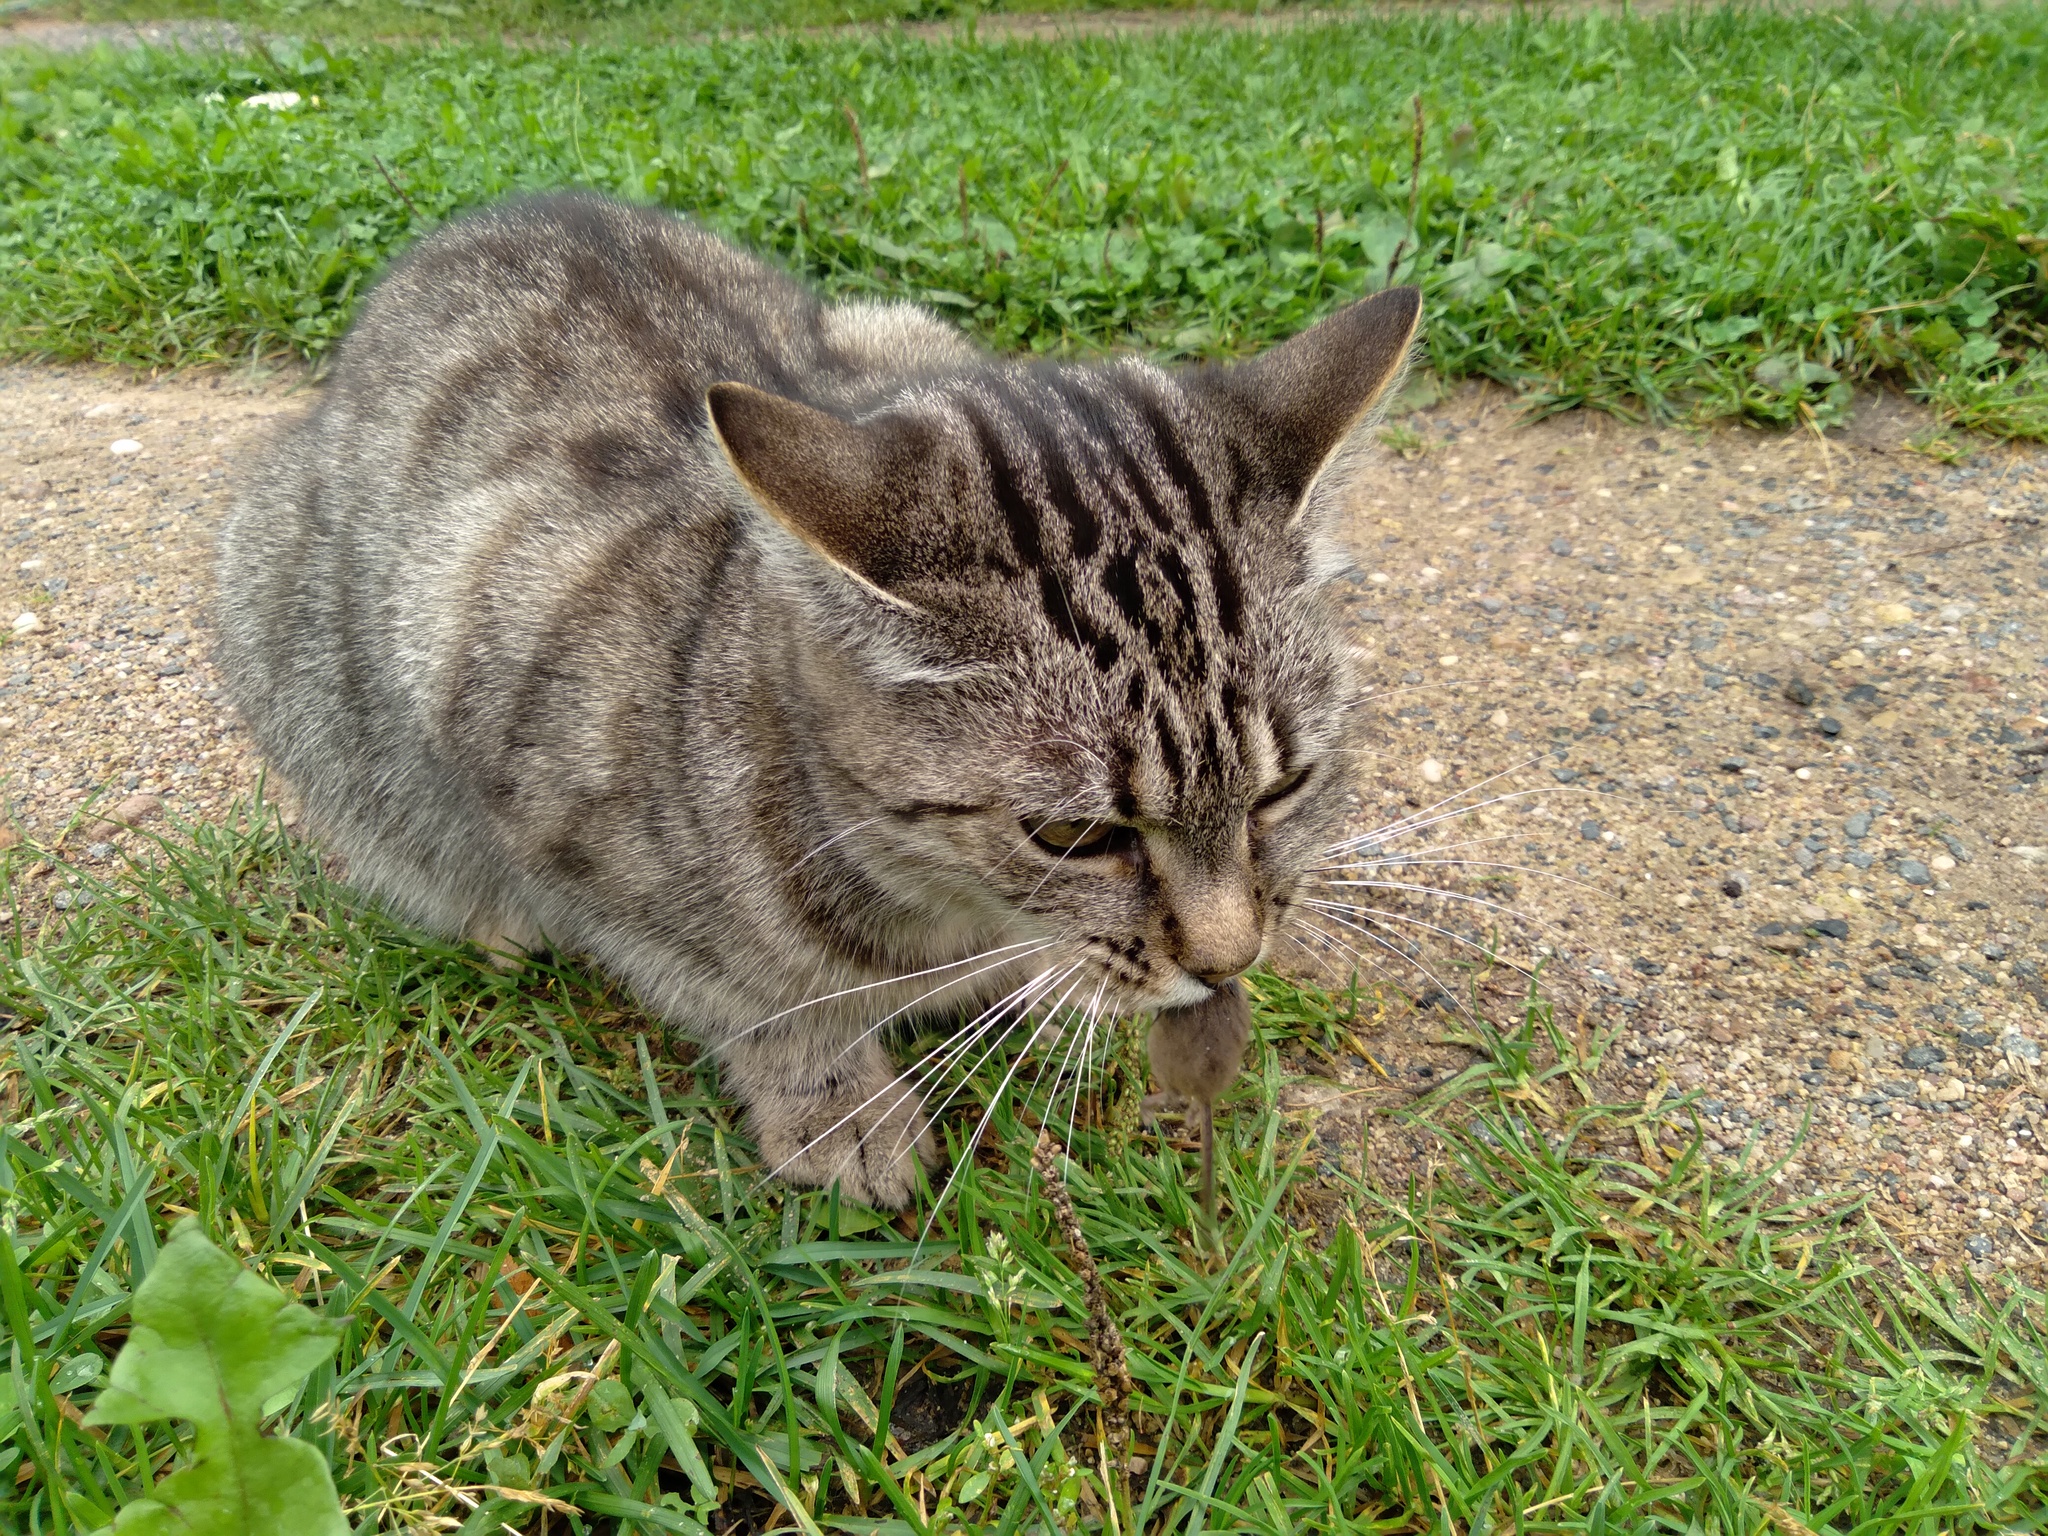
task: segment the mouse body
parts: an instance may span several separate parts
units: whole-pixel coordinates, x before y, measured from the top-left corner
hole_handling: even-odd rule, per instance
[[[1151,1027],[1147,1041],[1152,1077],[1159,1090],[1143,1102],[1148,1118],[1163,1111],[1178,1110],[1187,1118],[1199,1123],[1202,1155],[1202,1209],[1212,1225],[1216,1217],[1214,1166],[1214,1104],[1240,1076],[1251,1037],[1250,1004],[1240,984],[1235,979],[1218,987],[1209,998],[1190,1007],[1159,1013]]]

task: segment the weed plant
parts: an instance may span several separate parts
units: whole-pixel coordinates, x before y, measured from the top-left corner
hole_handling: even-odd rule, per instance
[[[786,36],[694,45],[508,50],[475,43],[393,48],[274,41],[251,55],[0,55],[0,348],[155,365],[328,349],[391,253],[462,209],[522,190],[581,184],[687,211],[842,293],[912,297],[962,321],[992,345],[1048,351],[1135,345],[1171,356],[1226,356],[1289,334],[1339,302],[1392,281],[1420,281],[1428,296],[1427,354],[1438,375],[1497,378],[1541,411],[1585,403],[1620,412],[1824,424],[1841,417],[1854,382],[1878,375],[1909,383],[1977,431],[2048,437],[2048,5],[1792,13],[1752,10],[1473,21],[1426,14],[1264,33],[1205,30],[1041,44]],[[280,91],[299,97],[288,111],[243,103]]]
[[[1437,1150],[1414,1180],[1389,1180],[1345,1143],[1275,1112],[1288,1054],[1371,1014],[1374,1002],[1260,977],[1257,1061],[1228,1116],[1220,1248],[1192,1240],[1191,1154],[1147,1134],[1112,1152],[1091,1092],[1030,1060],[1002,1096],[1003,1058],[985,1066],[941,1125],[959,1182],[900,1221],[764,1182],[715,1077],[599,983],[566,965],[507,979],[362,907],[260,811],[146,848],[146,862],[96,874],[25,847],[3,857],[19,933],[0,995],[0,1308],[0,1525],[34,1533],[94,1530],[168,1468],[177,1445],[165,1424],[102,1425],[89,1416],[168,1227],[185,1215],[342,1329],[338,1349],[266,1421],[326,1453],[356,1531],[1316,1531],[1834,1533],[2039,1532],[2048,1521],[2048,1332],[2039,1295],[1869,1269],[1849,1249],[1853,1206],[1782,1201],[1768,1165],[1708,1165],[1681,1101],[1603,1106],[1595,1094],[1598,1046],[1533,995],[1519,1015],[1481,1026],[1482,1061],[1403,1121]],[[1128,1349],[1141,1470],[1125,1504],[1104,1469],[1081,1291],[1028,1157],[1041,1123],[1071,1144],[1064,1175]]]

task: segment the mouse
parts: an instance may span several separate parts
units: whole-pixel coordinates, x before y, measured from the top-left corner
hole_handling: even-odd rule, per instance
[[[1141,1105],[1148,1121],[1159,1113],[1176,1111],[1199,1124],[1202,1161],[1202,1209],[1212,1227],[1216,1220],[1214,1104],[1240,1076],[1251,1037],[1250,1005],[1242,987],[1234,979],[1217,987],[1208,999],[1187,1007],[1159,1013],[1151,1026],[1147,1043],[1152,1076],[1159,1091],[1147,1096]]]

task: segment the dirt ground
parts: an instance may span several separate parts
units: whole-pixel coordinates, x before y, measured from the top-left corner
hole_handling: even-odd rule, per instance
[[[1728,427],[1695,433],[1580,413],[1525,426],[1501,391],[1472,387],[1395,424],[1388,458],[1362,485],[1349,532],[1357,563],[1343,587],[1360,663],[1378,691],[1361,710],[1357,868],[1332,868],[1323,932],[1282,955],[1396,982],[1409,1001],[1359,1039],[1371,1053],[1321,1062],[1286,1105],[1326,1121],[1325,1140],[1355,1146],[1358,1107],[1418,1095],[1472,1058],[1440,1040],[1459,1029],[1480,945],[1512,965],[1549,959],[1548,984],[1572,1027],[1614,1032],[1602,1084],[1614,1099],[1698,1089],[1714,1155],[1783,1150],[1809,1114],[1811,1132],[1782,1176],[1788,1194],[1862,1186],[1907,1252],[2041,1274],[2048,1247],[2048,978],[2048,539],[2048,451],[1980,444],[1956,467],[1910,449],[1933,425],[1917,408],[1876,395],[1830,440]],[[123,835],[107,819],[207,818],[253,788],[256,767],[208,664],[209,545],[238,456],[267,421],[297,405],[292,378],[196,374],[150,381],[93,369],[0,364],[0,528],[12,601],[0,619],[0,750],[7,829],[91,862],[117,859]],[[1503,963],[1491,971],[1476,1006],[1509,1020],[1520,978]]]
[[[1421,11],[1477,20],[1510,12],[1517,0],[1383,0],[1344,7],[1297,6],[1254,12],[1200,9],[1088,10],[1043,13],[998,12],[927,21],[853,23],[800,30],[813,33],[854,35],[889,30],[939,42],[970,33],[983,40],[1047,42],[1082,36],[1140,36],[1198,26],[1269,31]],[[239,49],[254,44],[259,34],[233,23],[198,17],[135,22],[86,22],[64,13],[68,8],[56,3],[46,8],[59,14],[27,14],[0,21],[0,46],[14,45],[77,52],[102,44],[206,51]],[[1542,9],[1552,15],[1629,12],[1641,16],[1683,8],[1696,0],[1554,0]],[[1836,8],[1843,0],[1778,0],[1782,4],[1809,9]],[[526,46],[561,46],[559,40],[508,36],[507,43]],[[1888,9],[1906,0],[1879,0],[1880,8]]]

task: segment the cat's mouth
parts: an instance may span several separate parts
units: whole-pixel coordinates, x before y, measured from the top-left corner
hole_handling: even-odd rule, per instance
[[[1181,972],[1178,977],[1146,999],[1144,1006],[1148,1009],[1168,1010],[1189,1007],[1207,1000],[1217,988],[1185,972]]]

